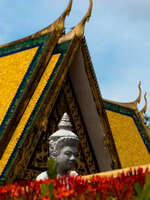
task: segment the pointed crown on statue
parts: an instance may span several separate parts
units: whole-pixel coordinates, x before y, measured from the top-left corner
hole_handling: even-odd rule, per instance
[[[56,157],[59,153],[62,147],[67,146],[79,146],[79,141],[78,136],[74,133],[72,131],[72,125],[70,121],[69,115],[66,113],[65,112],[59,124],[58,125],[59,130],[52,134],[49,138],[49,149],[50,157],[56,158]]]

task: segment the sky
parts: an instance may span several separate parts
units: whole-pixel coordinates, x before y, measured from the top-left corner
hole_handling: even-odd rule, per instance
[[[90,21],[86,24],[85,31],[85,35],[93,64],[101,92],[103,98],[121,102],[130,102],[136,99],[138,95],[138,82],[141,81],[142,85],[142,100],[139,106],[139,111],[144,107],[144,92],[147,92],[148,105],[147,114],[150,114],[150,36],[150,0],[93,0],[93,9]],[[69,0],[12,0],[14,1],[7,0],[0,0],[0,44],[2,44],[22,38],[34,33],[46,27],[59,17],[66,7]],[[67,32],[80,21],[88,9],[89,1],[87,0],[73,0],[73,5],[71,13],[69,17],[67,17],[65,26]]]

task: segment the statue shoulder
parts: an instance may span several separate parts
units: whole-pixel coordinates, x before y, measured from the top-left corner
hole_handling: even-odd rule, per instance
[[[36,178],[37,181],[44,180],[48,179],[48,176],[47,171],[43,171],[45,172],[40,173]]]
[[[79,174],[75,171],[70,171],[69,175],[71,175],[78,176]]]

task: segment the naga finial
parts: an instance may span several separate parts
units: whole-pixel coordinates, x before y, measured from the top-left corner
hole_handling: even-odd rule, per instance
[[[65,10],[60,17],[56,20],[55,25],[56,29],[62,31],[64,30],[64,25],[66,16],[69,16],[72,6],[72,0],[69,0],[69,2],[66,9]]]
[[[83,25],[87,22],[88,22],[91,16],[93,5],[93,1],[91,0],[88,1],[90,2],[88,10],[86,14],[79,24],[83,24]]]
[[[47,27],[40,31],[40,34],[44,34],[48,32],[51,32],[55,30],[59,31],[60,33],[64,30],[64,26],[66,15],[67,17],[70,13],[72,6],[72,0],[69,0],[69,2],[66,9],[65,10],[62,14],[57,20]]]
[[[61,39],[60,37],[59,43],[69,40],[73,39],[76,35],[79,39],[82,39],[84,35],[84,32],[85,24],[88,20],[89,21],[92,11],[93,5],[93,1],[91,0],[88,1],[90,2],[88,10],[86,14],[78,25],[73,28],[68,34],[65,34]]]
[[[147,96],[146,98],[147,94],[146,91],[144,95],[145,103],[145,104],[143,108],[140,112],[140,113],[144,114],[142,113],[146,113],[147,109]]]
[[[141,87],[141,82],[140,80],[138,85],[139,91],[139,95],[135,101],[136,103],[140,103],[141,99],[142,92]]]
[[[88,10],[86,14],[81,21],[72,31],[74,31],[77,37],[81,38],[82,39],[84,35],[84,33],[85,23],[88,22],[91,16],[93,5],[93,1],[91,0],[89,0],[89,6]]]
[[[69,0],[69,2],[66,9],[61,16],[62,17],[66,18],[64,17],[69,16],[72,6],[72,0]]]

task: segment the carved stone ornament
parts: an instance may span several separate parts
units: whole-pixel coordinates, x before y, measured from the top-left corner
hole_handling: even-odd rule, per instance
[[[79,140],[77,135],[71,131],[72,129],[72,125],[70,121],[70,119],[67,113],[64,113],[64,114],[59,124],[58,125],[59,130],[52,134],[49,138],[49,149],[50,157],[52,157],[56,160],[56,164],[58,173],[58,176],[62,176],[67,175],[69,170],[70,172],[70,174],[78,175],[76,171],[70,171],[72,168],[74,168],[77,160],[78,152]],[[48,178],[47,172],[42,172],[41,174],[37,176],[36,180],[43,180]]]

